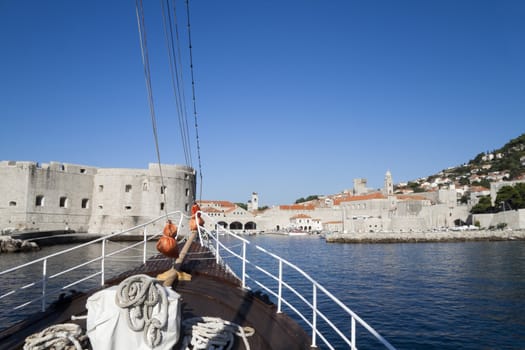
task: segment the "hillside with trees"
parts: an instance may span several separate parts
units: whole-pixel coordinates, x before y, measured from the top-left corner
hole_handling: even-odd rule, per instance
[[[446,169],[436,174],[395,186],[395,193],[415,193],[453,187],[464,192],[460,201],[467,205],[472,190],[489,190],[492,182],[525,180],[525,133],[520,136],[511,140],[499,149],[480,153],[467,163]],[[525,207],[525,190],[522,185],[516,186],[505,186],[500,190],[493,206],[490,196],[481,197],[478,203],[473,206],[472,213],[482,213],[497,212],[503,210],[520,209]]]

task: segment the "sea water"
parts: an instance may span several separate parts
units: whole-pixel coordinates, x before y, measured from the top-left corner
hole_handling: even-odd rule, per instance
[[[329,244],[317,236],[298,236],[292,237],[268,234],[248,237],[252,245],[259,245],[264,247],[298,266],[324,286],[374,328],[394,346],[399,349],[525,349],[525,241],[387,244]],[[0,255],[0,271],[37,257],[46,255],[66,246],[45,247],[38,253]],[[97,248],[82,252],[83,258],[93,258],[101,254]],[[360,343],[358,338],[359,349],[382,348],[365,340]],[[348,347],[334,340],[336,349]],[[120,267],[132,266],[131,262],[123,260]],[[349,324],[344,331],[348,334],[350,327],[350,320],[342,319]],[[0,277],[2,289],[8,284]],[[306,294],[310,292],[311,286],[305,284]],[[78,259],[78,253],[65,259]],[[36,279],[42,273],[34,270]],[[338,318],[342,317],[335,313],[329,317]]]
[[[395,347],[401,349],[525,349],[525,241],[439,243],[355,244],[327,243],[323,240],[312,236],[288,237],[266,235],[252,238],[250,242],[264,246],[301,267],[373,327]]]

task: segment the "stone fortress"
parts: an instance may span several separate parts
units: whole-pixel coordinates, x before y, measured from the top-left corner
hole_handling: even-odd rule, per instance
[[[167,165],[149,164],[148,169],[102,168],[55,162],[47,164],[19,161],[1,161],[0,166],[0,231],[7,233],[19,231],[52,231],[69,230],[81,232],[106,234],[126,229],[158,217],[167,212],[183,210],[187,215],[195,198],[196,179],[194,170],[190,167],[177,165]],[[163,176],[161,181],[160,170]]]

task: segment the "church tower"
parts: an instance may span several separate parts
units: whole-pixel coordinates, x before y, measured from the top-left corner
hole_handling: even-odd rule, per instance
[[[386,196],[391,196],[394,194],[393,191],[393,183],[392,176],[389,170],[388,170],[385,175],[384,183],[383,194]]]
[[[254,211],[258,210],[258,194],[255,192],[253,192],[251,198],[251,199],[248,203],[248,211]]]

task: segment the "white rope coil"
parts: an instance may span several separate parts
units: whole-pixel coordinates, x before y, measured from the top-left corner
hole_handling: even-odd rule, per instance
[[[116,304],[123,309],[127,309],[126,316],[128,325],[132,330],[137,332],[144,331],[144,339],[147,345],[152,348],[159,345],[162,341],[162,336],[161,329],[166,326],[168,319],[168,301],[166,292],[162,286],[154,279],[146,275],[134,275],[126,279],[119,284],[116,295]],[[154,308],[158,306],[159,312],[154,314]]]
[[[184,320],[182,324],[184,333],[184,337],[181,350],[188,350],[207,349],[205,350],[223,349],[230,350],[234,344],[234,335],[241,337],[243,341],[245,349],[249,350],[250,348],[247,338],[255,333],[254,329],[250,327],[241,327],[240,325],[214,317],[197,317]]]
[[[83,350],[83,346],[87,346],[87,336],[83,332],[79,325],[71,323],[64,324],[60,324],[49,327],[38,333],[36,333],[26,338],[23,348],[25,350],[42,350],[46,349],[61,350]]]

